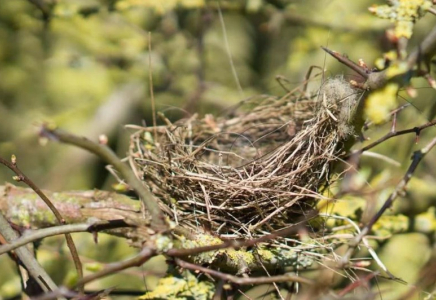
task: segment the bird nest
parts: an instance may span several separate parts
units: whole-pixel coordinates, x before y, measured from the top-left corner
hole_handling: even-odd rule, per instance
[[[284,97],[261,96],[244,101],[218,118],[208,114],[201,118],[197,115],[172,123],[160,113],[165,125],[141,128],[131,136],[130,159],[132,166],[138,175],[161,201],[164,210],[174,222],[185,227],[205,230],[221,236],[246,237],[259,235],[292,225],[310,210],[320,198],[320,191],[329,182],[332,163],[337,160],[344,141],[353,134],[352,123],[353,115],[358,102],[358,95],[342,77],[326,80],[315,92],[299,91],[289,92]]]

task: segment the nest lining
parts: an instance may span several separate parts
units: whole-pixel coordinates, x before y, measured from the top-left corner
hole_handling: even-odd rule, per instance
[[[202,118],[197,115],[172,123],[161,114],[166,125],[142,128],[132,135],[130,151],[132,166],[155,195],[162,200],[162,204],[171,219],[180,225],[197,230],[201,228],[221,236],[250,237],[291,225],[314,205],[320,197],[318,191],[329,180],[331,163],[336,160],[343,141],[353,134],[351,125],[359,96],[342,77],[326,80],[320,89],[311,94],[300,92],[289,93],[281,98],[262,96],[245,101],[224,116],[216,118],[209,114]]]

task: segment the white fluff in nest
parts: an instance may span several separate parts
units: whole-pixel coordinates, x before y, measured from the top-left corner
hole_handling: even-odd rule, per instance
[[[327,109],[331,109],[335,111],[334,114],[336,117],[338,134],[340,138],[345,139],[354,134],[354,128],[352,124],[359,101],[362,93],[356,90],[341,76],[341,77],[330,78],[325,82],[321,88],[321,96],[327,103],[325,104]]]

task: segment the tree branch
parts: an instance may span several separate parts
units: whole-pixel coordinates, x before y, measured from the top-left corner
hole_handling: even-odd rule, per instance
[[[134,189],[145,206],[152,219],[151,228],[158,232],[164,231],[168,228],[163,214],[159,206],[158,201],[156,198],[148,189],[135,175],[131,169],[127,165],[123,163],[111,149],[104,145],[93,142],[84,137],[80,137],[63,131],[58,129],[52,129],[45,125],[43,125],[40,130],[40,135],[49,139],[76,146],[89,151],[95,154],[113,166],[124,178],[132,189]]]
[[[112,223],[116,220],[122,219],[129,227],[105,228],[105,233],[125,238],[132,246],[140,247],[143,241],[149,238],[150,234],[147,229],[149,223],[145,220],[140,208],[140,201],[134,201],[129,197],[112,192],[102,191],[82,191],[57,193],[44,191],[68,223],[73,224],[88,223],[93,220],[98,220]],[[0,186],[0,211],[10,220],[20,226],[30,227],[36,229],[46,227],[56,226],[57,222],[52,216],[51,212],[47,207],[42,200],[35,196],[34,192],[28,188],[22,188],[8,184],[5,186]]]
[[[32,254],[27,247],[21,247],[15,250],[18,257],[26,268],[29,273],[38,284],[44,292],[52,291],[57,290],[57,286],[44,269],[40,265]],[[18,239],[17,233],[13,230],[4,216],[0,212],[0,229],[2,234],[6,240],[11,241]]]
[[[414,72],[414,68],[421,62],[428,64],[433,56],[436,55],[436,25],[422,42],[411,52],[407,58],[407,65],[408,67],[406,71],[395,76],[395,79],[400,79],[412,72]],[[340,62],[355,71],[366,79],[363,88],[373,90],[384,86],[390,80],[394,80],[394,78],[389,78],[387,75],[388,69],[378,72],[369,72],[367,75],[362,68],[344,56],[323,46],[322,49],[331,55]],[[416,74],[413,76],[422,76],[422,74]],[[403,83],[403,80],[399,81]]]
[[[406,187],[408,183],[416,169],[419,164],[425,156],[436,144],[436,138],[435,138],[422,149],[414,152],[412,158],[412,162],[403,178],[398,184],[393,193],[387,199],[382,207],[361,230],[360,234],[355,237],[349,244],[350,246],[346,253],[342,259],[342,264],[347,265],[355,249],[360,243],[365,236],[371,231],[372,227],[392,204],[395,200]]]
[[[11,243],[0,246],[0,255],[16,249],[17,248],[44,238],[51,236],[59,235],[68,233],[81,232],[97,232],[103,230],[125,227],[132,227],[122,220],[115,220],[111,221],[96,222],[92,224],[73,224],[57,226],[42,229],[25,231],[23,235],[19,238],[11,242]]]
[[[18,176],[15,176],[15,180],[24,182],[27,185],[41,198],[55,216],[59,224],[66,224],[66,223],[62,216],[56,208],[51,202],[49,198],[40,190],[38,186],[19,169],[17,164],[17,160],[14,154],[12,157],[12,161],[10,162],[1,157],[0,158],[0,163],[4,165],[14,172]],[[65,233],[65,238],[73,260],[79,279],[83,278],[82,264],[79,257],[76,247],[72,238],[70,234]],[[79,292],[82,293],[84,292],[83,286],[79,286]]]

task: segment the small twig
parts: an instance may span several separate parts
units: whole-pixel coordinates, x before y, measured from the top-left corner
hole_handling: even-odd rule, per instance
[[[155,231],[163,231],[167,229],[167,225],[163,214],[160,208],[157,200],[154,196],[135,175],[131,169],[121,161],[113,151],[105,145],[99,144],[91,141],[84,137],[80,137],[63,131],[58,129],[51,129],[44,125],[40,128],[40,135],[50,139],[73,145],[89,151],[95,154],[113,166],[125,179],[131,188],[135,190],[150,214],[152,219],[151,226]]]
[[[116,273],[132,267],[139,266],[143,264],[152,257],[156,255],[156,250],[146,247],[141,250],[139,254],[132,258],[126,260],[122,262],[114,263],[110,265],[103,270],[90,275],[85,277],[76,284],[78,285],[84,285],[90,282]]]
[[[412,104],[408,103],[405,103],[407,104],[402,105],[394,110],[390,112],[390,115],[394,117],[392,118],[396,118],[398,113],[402,110],[410,106]],[[371,121],[369,121],[365,123],[363,127],[363,130],[368,130],[368,128],[374,123]]]
[[[391,131],[376,141],[360,149],[354,151],[349,155],[344,159],[346,159],[352,157],[350,156],[358,155],[372,148],[393,137],[411,133],[415,133],[418,137],[422,130],[432,126],[436,125],[436,119],[419,126],[399,131],[395,131],[395,129],[392,125]]]
[[[412,162],[402,180],[398,184],[393,193],[387,199],[382,207],[363,228],[359,234],[349,243],[349,248],[346,253],[343,257],[342,262],[343,265],[346,265],[351,257],[355,249],[360,243],[365,236],[371,231],[372,227],[379,219],[383,214],[393,203],[400,193],[405,189],[407,184],[411,178],[416,168],[425,156],[436,144],[436,138],[434,138],[427,146],[420,150],[414,152],[412,158]]]
[[[0,163],[4,165],[14,172],[17,176],[14,177],[15,180],[23,182],[31,188],[45,203],[53,213],[60,224],[66,224],[65,220],[50,200],[33,181],[29,178],[18,168],[16,158],[14,154],[11,159],[12,163],[0,157]],[[82,264],[73,240],[70,234],[65,233],[65,238],[69,249],[71,253],[78,276],[79,279],[83,278]],[[84,292],[84,287],[79,285],[79,292],[82,293]]]
[[[176,258],[181,257],[185,257],[189,255],[194,255],[210,251],[228,248],[233,248],[237,249],[243,247],[247,247],[279,237],[288,235],[298,230],[296,226],[277,231],[277,232],[263,236],[257,239],[243,240],[229,240],[217,245],[213,245],[187,249],[171,249],[164,253],[165,255]],[[94,274],[87,276],[77,283],[79,284],[85,284],[123,270],[132,267],[141,265],[153,256],[157,254],[156,250],[149,247],[144,247],[140,253],[136,256],[123,262],[114,264],[103,270]],[[279,278],[277,282],[292,281],[292,277],[284,275],[285,276]],[[312,281],[307,280],[300,277],[295,277],[301,280],[297,282],[307,283]]]
[[[146,247],[141,250],[139,254],[132,258],[126,260],[122,262],[114,263],[110,265],[103,270],[90,275],[85,277],[76,284],[79,285],[84,285],[95,280],[108,276],[135,266],[140,266],[157,253],[152,249]],[[58,289],[56,289],[49,293],[37,298],[39,300],[57,299],[61,295],[68,295],[69,298],[75,296],[67,289],[61,287]]]
[[[383,270],[387,273],[389,273],[389,272],[378,256],[377,254],[369,244],[366,237],[362,238],[363,243],[374,260],[378,265]],[[321,214],[321,213],[318,215],[325,217],[337,219],[341,220],[345,220],[359,233],[361,232],[359,227],[358,226],[354,221],[347,217],[338,216],[334,215],[326,214]]]
[[[57,226],[41,229],[34,231],[30,230],[25,232],[21,237],[17,239],[12,241],[8,244],[0,246],[0,255],[16,249],[17,248],[32,242],[51,236],[70,233],[79,232],[97,232],[103,230],[125,227],[133,227],[121,220],[115,220],[111,222],[109,221],[104,221],[98,222],[91,224],[73,224]]]
[[[21,247],[17,249],[16,248],[15,252],[29,273],[38,284],[44,292],[52,291],[57,290],[57,286],[54,282],[46,272],[40,265],[30,251],[25,247]],[[4,238],[9,241],[13,241],[19,238],[18,237],[17,233],[13,230],[5,217],[0,212],[0,231]]]
[[[361,286],[367,287],[370,280],[378,275],[378,272],[372,272],[363,278],[356,281],[347,286],[337,294],[338,296],[342,298],[355,289]]]
[[[282,282],[296,282],[310,285],[314,285],[314,282],[312,280],[298,276],[289,274],[267,277],[239,277],[214,270],[184,261],[176,257],[174,260],[178,266],[187,269],[194,271],[199,271],[204,273],[221,279],[227,281],[240,285],[264,284]]]

